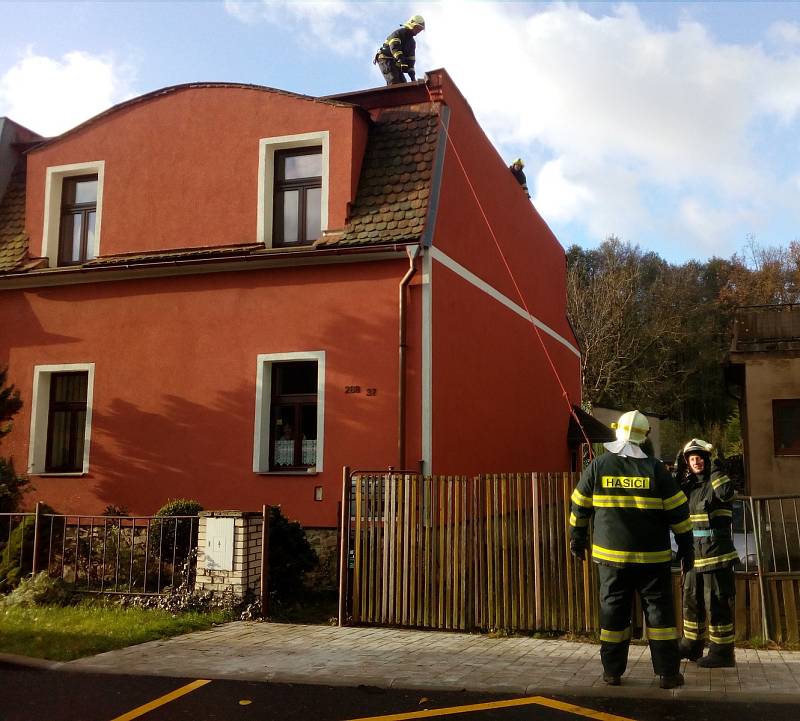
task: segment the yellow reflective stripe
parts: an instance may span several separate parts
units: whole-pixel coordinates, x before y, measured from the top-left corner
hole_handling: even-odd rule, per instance
[[[720,625],[710,625],[709,627],[712,634],[714,633],[721,634],[728,632],[732,632],[734,628],[733,623],[728,624]]]
[[[390,46],[394,44],[397,44],[401,43],[401,39],[394,37],[396,38],[387,38],[387,44]]]
[[[671,561],[671,550],[645,552],[623,551],[603,548],[593,543],[592,550],[592,555],[597,559],[615,562],[650,563],[659,563]]]
[[[679,635],[676,627],[661,627],[655,628],[647,627],[647,638],[653,640],[669,640],[678,639]]]
[[[726,483],[730,482],[730,478],[726,475],[711,480],[711,482],[714,489],[718,488]]]
[[[619,643],[628,640],[631,635],[631,629],[629,627],[621,631],[615,631],[601,628],[600,637],[600,642],[615,643]]]
[[[715,564],[738,559],[739,558],[737,550],[720,555],[702,558],[695,558],[695,567],[699,569]]]
[[[710,515],[712,518],[717,517],[733,517],[733,511],[729,509],[719,509],[711,512]]]
[[[678,491],[675,495],[663,501],[663,506],[664,510],[671,510],[679,506],[684,503],[688,502],[686,497],[683,491]]]
[[[696,622],[688,620],[684,620],[683,624],[684,628],[695,629],[701,629],[705,627],[705,622]]]
[[[583,527],[587,526],[589,522],[589,518],[580,518],[576,517],[574,513],[570,513],[569,522],[571,526],[578,527]]]
[[[709,637],[712,642],[718,645],[734,644],[735,638],[733,634],[725,636],[719,636],[719,637],[712,635]]]
[[[690,514],[690,520],[695,523],[709,522],[709,518],[708,514]]]
[[[687,639],[692,641],[699,640],[706,638],[706,634],[705,630],[699,631],[694,631],[686,629],[684,631],[684,635]]]
[[[691,522],[687,519],[677,524],[672,524],[671,527],[673,533],[677,534],[684,533],[688,532],[692,530],[692,526]]]
[[[588,497],[584,495],[576,488],[573,492],[571,498],[572,502],[579,506],[590,508],[593,506],[592,497]]]
[[[662,499],[658,498],[635,496],[611,496],[598,494],[594,496],[594,503],[595,507],[608,508],[636,508],[648,510],[657,509],[659,510],[663,508],[663,503]]]

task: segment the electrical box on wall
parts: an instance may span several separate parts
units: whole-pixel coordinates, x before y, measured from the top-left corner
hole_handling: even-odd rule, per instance
[[[234,518],[206,518],[205,566],[207,570],[233,570],[234,522]]]

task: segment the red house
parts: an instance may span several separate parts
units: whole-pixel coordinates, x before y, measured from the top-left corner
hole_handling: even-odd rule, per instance
[[[263,503],[282,505],[285,514],[308,527],[336,528],[343,465],[373,470],[390,466],[440,473],[570,469],[569,404],[580,402],[580,354],[565,312],[565,254],[479,126],[468,104],[443,69],[418,82],[322,98],[237,83],[198,83],[169,87],[120,104],[60,136],[44,140],[21,129],[3,144],[3,173],[10,177],[0,191],[0,361],[26,402],[0,450],[33,478],[29,504],[41,498],[60,512],[99,513],[110,504],[148,515],[172,497],[196,498],[205,508],[255,509]]]

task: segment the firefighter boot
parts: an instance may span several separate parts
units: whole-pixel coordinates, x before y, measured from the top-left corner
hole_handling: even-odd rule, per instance
[[[728,648],[723,649],[719,648],[712,648],[706,656],[697,662],[697,666],[703,668],[732,668],[736,666],[734,650],[732,646]]]
[[[684,685],[684,676],[680,673],[672,675],[660,675],[660,689],[672,689]]]
[[[680,658],[694,662],[698,661],[703,655],[704,643],[702,640],[698,641],[691,641],[685,638],[682,638],[679,643]]]
[[[607,685],[614,686],[619,686],[621,683],[621,678],[620,676],[604,672],[603,675],[603,680]]]

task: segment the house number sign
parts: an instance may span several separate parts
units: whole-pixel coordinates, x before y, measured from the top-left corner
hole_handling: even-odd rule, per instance
[[[362,393],[362,387],[358,385],[347,385],[344,390],[345,394],[358,394]],[[367,396],[374,396],[378,393],[376,388],[366,388],[365,391]]]

